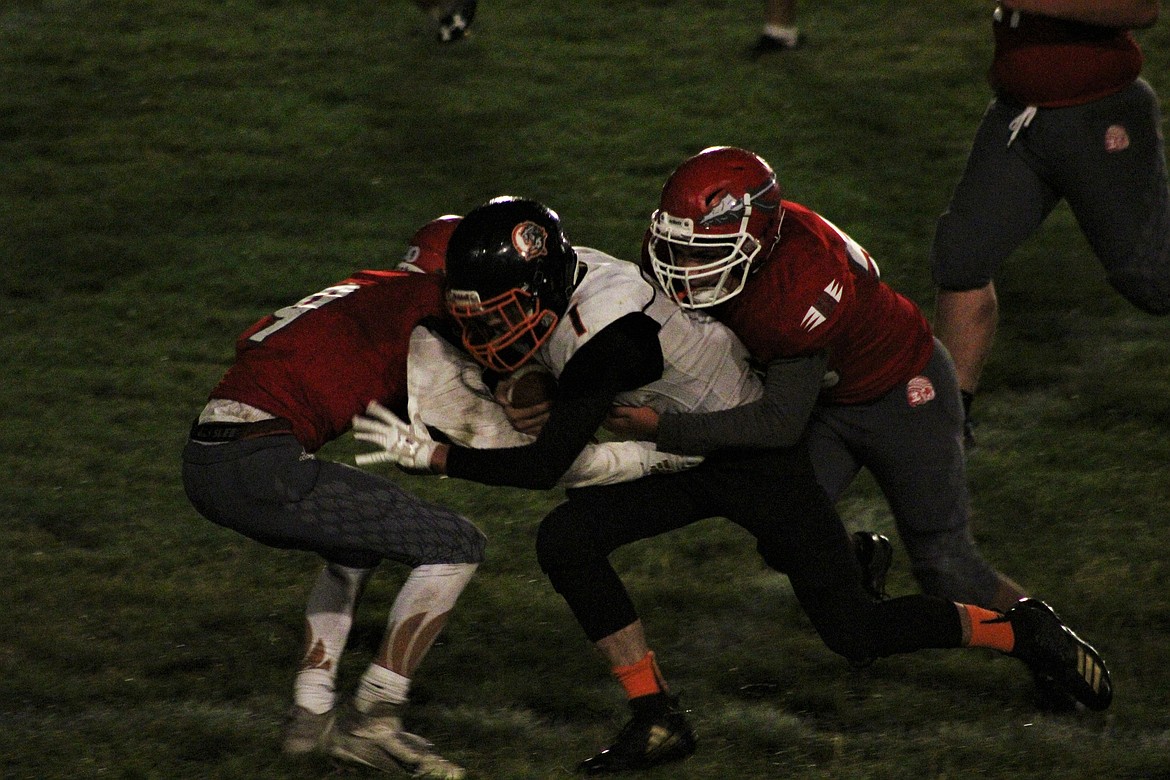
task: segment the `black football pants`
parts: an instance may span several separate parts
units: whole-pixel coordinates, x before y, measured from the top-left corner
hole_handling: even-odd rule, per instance
[[[639,617],[624,586],[607,558],[618,547],[713,517],[724,517],[752,533],[765,564],[789,577],[796,596],[828,648],[859,664],[880,656],[930,647],[958,647],[962,635],[958,613],[953,603],[920,594],[877,603],[862,589],[862,574],[845,527],[815,479],[805,448],[790,449],[738,451],[708,457],[700,466],[684,472],[646,477],[632,482],[567,491],[567,499],[543,520],[538,531],[537,549],[540,565],[572,610],[590,640],[597,641],[633,623]]]

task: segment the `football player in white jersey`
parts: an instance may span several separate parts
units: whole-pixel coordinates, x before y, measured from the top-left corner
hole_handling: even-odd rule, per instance
[[[726,517],[752,534],[765,564],[789,577],[794,593],[827,646],[855,663],[924,648],[990,647],[1019,658],[1093,709],[1108,707],[1112,691],[1107,669],[1095,651],[1060,624],[1052,625],[1026,609],[1001,613],[918,594],[879,602],[863,589],[863,574],[843,524],[817,482],[804,448],[713,451],[701,464],[684,472],[653,475],[629,482],[567,490],[567,499],[541,521],[537,539],[538,562],[625,689],[633,715],[611,746],[581,763],[581,771],[595,773],[645,768],[688,756],[695,748],[694,732],[666,685],[631,599],[607,558],[616,548],[712,517]],[[462,325],[464,347],[481,365],[505,373],[536,359],[558,377],[558,385],[547,422],[533,443],[503,449],[479,450],[437,443],[414,436],[410,426],[377,406],[354,421],[357,438],[380,447],[370,458],[493,485],[546,489],[552,487],[594,435],[614,403],[637,403],[663,410],[716,411],[760,397],[740,344],[718,322],[679,310],[631,264],[568,243],[556,214],[536,201],[501,196],[471,211],[454,231],[447,252],[447,309]]]
[[[518,431],[506,416],[500,402],[484,382],[482,367],[437,332],[425,326],[417,326],[411,334],[407,367],[408,411],[414,433],[422,439],[429,439],[433,429],[460,446],[481,449],[521,446],[531,443],[536,437]],[[651,442],[640,441],[607,441],[587,445],[557,482],[560,487],[578,488],[633,480],[650,474],[676,471],[695,466],[704,459],[700,456],[684,456],[658,451]],[[380,459],[358,456],[360,466]]]

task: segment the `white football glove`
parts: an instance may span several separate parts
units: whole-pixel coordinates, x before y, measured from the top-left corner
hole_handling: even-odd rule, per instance
[[[685,456],[653,451],[649,453],[645,471],[646,475],[657,474],[666,474],[684,471],[697,466],[703,462],[704,458],[700,456]]]
[[[430,471],[431,458],[438,445],[425,434],[416,433],[411,427],[375,400],[369,403],[364,415],[355,415],[353,419],[354,438],[380,447],[380,451],[357,454],[354,461],[360,466],[381,463],[392,462],[405,469]]]

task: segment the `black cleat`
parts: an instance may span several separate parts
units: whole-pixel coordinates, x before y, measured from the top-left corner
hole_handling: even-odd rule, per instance
[[[868,593],[878,600],[884,600],[886,596],[885,586],[893,555],[893,548],[889,539],[883,535],[872,532],[857,531],[853,535],[855,553],[863,572],[863,586]]]
[[[1055,714],[1075,712],[1081,707],[1075,698],[1053,680],[1033,671],[1033,679],[1035,686],[1035,704],[1038,711]]]
[[[451,43],[464,39],[470,35],[470,26],[475,16],[477,5],[477,0],[458,0],[440,21],[437,36],[439,41],[443,43]]]
[[[1049,696],[1062,691],[1090,709],[1099,711],[1109,708],[1113,694],[1109,672],[1097,651],[1063,624],[1054,611],[1044,602],[1030,598],[1019,601],[1005,613],[1005,619],[1010,622],[1015,638],[1015,647],[1009,655],[1020,659],[1029,666],[1043,693]]]
[[[798,34],[795,42],[790,42],[784,39],[765,34],[760,35],[756,42],[748,51],[749,58],[756,59],[769,54],[795,50],[803,47],[807,40],[803,33]]]
[[[610,746],[594,756],[583,761],[577,767],[578,773],[597,774],[644,769],[685,758],[694,752],[696,744],[695,735],[682,710],[677,708],[677,698],[664,694],[655,694],[630,700],[633,717],[626,723]]]
[[[963,425],[963,446],[965,450],[969,451],[975,448],[977,443],[974,430],[977,424],[969,417],[965,417]]]
[[[964,449],[968,451],[976,447],[975,431],[976,424],[971,415],[971,410],[975,393],[961,389],[960,393],[964,412],[963,433],[963,443]]]

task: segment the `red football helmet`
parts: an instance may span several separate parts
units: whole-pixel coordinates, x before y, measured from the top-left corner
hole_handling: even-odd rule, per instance
[[[780,191],[773,168],[757,154],[736,147],[710,147],[684,161],[670,176],[663,188],[659,207],[652,216],[648,249],[652,268],[660,285],[686,308],[703,308],[719,304],[743,291],[752,262],[760,255],[766,256],[776,242],[783,215]]]
[[[396,266],[397,270],[444,275],[446,265],[445,254],[452,233],[462,218],[457,215],[445,215],[432,220],[417,230],[410,240],[403,260]]]

